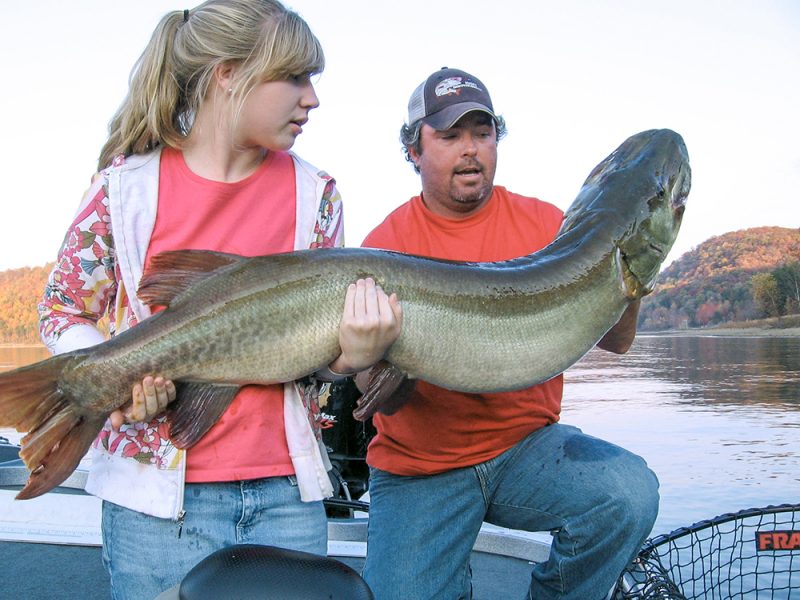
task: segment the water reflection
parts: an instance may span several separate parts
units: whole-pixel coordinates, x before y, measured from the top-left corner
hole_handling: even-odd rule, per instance
[[[0,346],[0,372],[7,371],[12,369],[48,358],[50,355],[46,348],[42,346],[16,346],[11,345],[7,346]]]
[[[622,356],[594,350],[568,372],[569,382],[580,383],[615,380],[622,380],[629,386],[643,381],[654,387],[652,391],[669,395],[669,400],[687,400],[713,403],[798,405],[800,401],[800,338],[649,337],[638,337],[630,352]]]

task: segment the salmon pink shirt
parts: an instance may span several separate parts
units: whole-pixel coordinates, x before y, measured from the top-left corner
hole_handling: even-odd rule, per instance
[[[152,257],[163,251],[181,249],[204,249],[250,256],[292,251],[294,239],[296,202],[294,163],[287,153],[270,151],[255,172],[241,181],[226,183],[204,179],[189,169],[180,151],[168,148],[161,154],[158,212],[147,256],[148,266]],[[283,414],[283,384],[266,386],[244,386],[220,419],[187,454],[187,482],[233,481],[292,474],[294,470],[288,453]]]

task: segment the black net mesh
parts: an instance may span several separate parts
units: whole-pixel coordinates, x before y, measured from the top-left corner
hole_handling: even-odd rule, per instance
[[[702,521],[647,541],[638,556],[619,579],[615,600],[685,600],[702,599],[725,600],[800,600],[800,503],[745,510]]]

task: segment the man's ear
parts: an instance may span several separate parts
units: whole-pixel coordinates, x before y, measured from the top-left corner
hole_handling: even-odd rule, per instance
[[[407,149],[409,157],[411,158],[414,164],[418,167],[419,165],[420,152],[418,152],[414,146],[408,146]]]

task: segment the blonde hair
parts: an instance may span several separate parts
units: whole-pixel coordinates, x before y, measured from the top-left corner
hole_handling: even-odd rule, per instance
[[[109,124],[109,136],[100,153],[97,169],[108,167],[115,156],[145,153],[163,145],[179,148],[191,129],[193,118],[205,98],[217,66],[228,64],[236,67],[230,91],[239,101],[234,107],[234,116],[238,114],[248,93],[259,83],[319,73],[324,69],[324,55],[319,42],[303,19],[276,0],[210,0],[189,11],[172,11],[161,19],[145,49],[131,72],[128,94]]]

